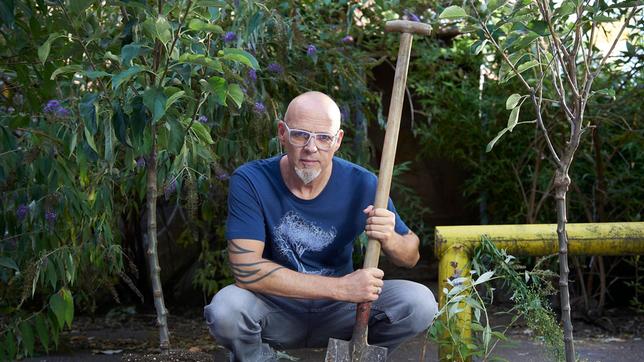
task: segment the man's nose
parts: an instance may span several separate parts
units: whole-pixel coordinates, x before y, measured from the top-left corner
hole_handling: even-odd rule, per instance
[[[304,146],[305,149],[310,152],[314,152],[318,150],[315,140],[315,137],[311,136],[307,141],[307,142]]]

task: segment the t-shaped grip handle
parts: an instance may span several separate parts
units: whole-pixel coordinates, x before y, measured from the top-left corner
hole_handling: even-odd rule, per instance
[[[385,32],[396,32],[413,34],[424,35],[429,35],[431,32],[431,26],[428,24],[413,21],[405,20],[395,20],[389,21],[385,24]]]

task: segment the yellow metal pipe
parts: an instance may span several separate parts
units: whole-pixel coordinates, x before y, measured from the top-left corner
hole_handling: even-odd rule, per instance
[[[469,265],[470,253],[480,242],[481,237],[485,235],[500,249],[506,249],[509,254],[517,256],[544,256],[558,253],[558,241],[556,231],[556,224],[528,224],[522,225],[437,226],[435,233],[435,253],[439,261],[439,306],[443,306],[445,302],[444,288],[449,289],[448,278],[469,275]],[[605,223],[567,224],[566,228],[569,240],[568,251],[570,255],[644,255],[644,222],[629,222],[627,223]],[[471,337],[470,323],[471,319],[471,308],[466,308],[457,320],[460,326],[461,336]],[[451,349],[439,347],[439,358],[446,361]]]
[[[556,224],[530,224],[526,225],[492,225],[470,226],[436,226],[435,241],[435,254],[440,257],[452,244],[462,244],[469,248],[473,248],[477,246],[482,236],[487,235],[499,248],[507,250],[509,254],[539,256],[555,254],[558,252],[558,243],[556,231]],[[639,255],[644,254],[644,222],[631,222],[629,223],[607,223],[567,224],[566,228],[569,240],[569,255]]]

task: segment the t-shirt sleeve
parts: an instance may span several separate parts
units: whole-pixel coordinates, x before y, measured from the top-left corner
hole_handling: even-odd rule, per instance
[[[410,230],[409,228],[404,222],[398,213],[395,207],[391,198],[389,198],[388,205],[388,210],[393,212],[395,215],[395,230],[398,234],[403,235],[407,234]]]
[[[225,236],[227,240],[240,239],[250,239],[254,240],[265,241],[265,226],[264,218],[257,194],[247,178],[242,174],[236,171],[230,179],[228,198],[228,215]]]

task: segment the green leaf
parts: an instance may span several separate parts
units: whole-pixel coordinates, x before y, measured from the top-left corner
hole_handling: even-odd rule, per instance
[[[196,64],[208,67],[218,72],[223,73],[223,68],[221,63],[218,59],[214,59],[206,56],[202,54],[197,54],[183,53],[179,58],[178,63],[187,63]]]
[[[170,24],[164,16],[159,16],[155,22],[155,26],[157,37],[162,43],[167,43],[172,40],[172,36]]]
[[[132,134],[133,140],[139,140],[137,142],[142,140],[145,128],[147,123],[147,116],[143,102],[142,96],[138,96],[133,98],[131,102],[131,107],[132,111],[130,115],[130,121],[131,125],[130,127]]]
[[[476,285],[484,283],[488,281],[494,275],[494,271],[487,271],[478,278],[477,279],[473,284],[474,285]]]
[[[467,17],[467,15],[464,9],[458,6],[453,5],[448,7],[440,14],[439,19],[458,19],[462,18]]]
[[[84,133],[86,140],[91,149],[94,150],[97,154],[98,152],[94,139],[92,135],[87,127],[84,127]]]
[[[121,50],[121,62],[122,66],[127,67],[132,67],[132,60],[136,57],[141,53],[142,45],[137,43],[131,43],[124,46]]]
[[[564,0],[561,5],[560,7],[555,10],[554,15],[556,17],[566,17],[576,12],[576,6],[574,1],[568,0]]]
[[[616,94],[614,89],[612,88],[606,88],[593,92],[593,94],[603,95],[602,96],[608,97],[614,100]]]
[[[520,73],[524,72],[526,70],[534,67],[540,64],[539,63],[537,60],[531,60],[521,64],[517,67],[517,71]]]
[[[528,23],[527,28],[534,32],[535,33],[541,36],[546,36],[550,35],[550,31],[549,31],[547,22],[546,22],[542,20],[532,20],[532,21]]]
[[[172,154],[178,155],[181,150],[184,144],[186,134],[185,129],[180,122],[175,119],[171,119],[166,123],[169,127],[168,142],[168,151]]]
[[[519,94],[511,94],[506,101],[506,109],[509,110],[515,108],[521,99],[523,97]]]
[[[14,270],[19,272],[20,271],[18,266],[17,265],[14,260],[8,257],[0,257],[0,266],[2,266],[10,269],[14,269]]]
[[[166,102],[165,107],[165,111],[167,111],[177,100],[181,98],[185,95],[185,91],[181,90],[183,91],[180,91],[176,92],[169,97]]]
[[[74,131],[73,129],[72,138],[69,143],[69,152],[67,153],[67,157],[71,159],[72,155],[76,149],[76,145],[78,141],[78,132],[77,134],[75,129]]]
[[[109,122],[103,122],[104,126],[104,159],[111,163],[113,159],[113,152],[114,148],[113,143],[113,137],[112,124]]]
[[[472,54],[477,55],[483,50],[488,41],[487,39],[483,39],[483,40],[476,41],[471,47],[470,49]]]
[[[487,347],[490,343],[491,339],[491,330],[489,326],[490,325],[486,325],[484,330],[482,334],[483,345]]]
[[[619,19],[615,19],[608,16],[601,14],[599,14],[593,17],[593,21],[597,23],[608,22],[615,22],[619,21]]]
[[[54,258],[48,258],[50,259],[45,259],[47,260],[47,264],[45,272],[46,276],[46,278],[49,282],[53,290],[54,289],[55,291],[58,282],[57,273],[53,259]]]
[[[48,57],[51,49],[51,45],[54,40],[62,36],[57,33],[53,33],[51,34],[50,34],[47,40],[39,47],[37,51],[40,61],[44,64]]]
[[[80,14],[85,11],[88,7],[92,5],[95,0],[70,0],[69,3],[69,8],[71,13],[74,14]]]
[[[71,328],[72,323],[74,314],[74,306],[73,297],[71,293],[68,289],[64,288],[62,289],[61,290],[63,299],[65,304],[65,308],[64,315],[65,323]]]
[[[227,93],[227,83],[225,79],[217,76],[212,76],[214,77],[209,78],[207,82],[209,86],[210,91],[212,91],[215,95],[219,104],[224,105]]]
[[[49,335],[47,326],[45,321],[42,315],[38,314],[35,318],[35,326],[37,334],[40,340],[41,344],[47,353],[48,353],[49,343]]]
[[[85,125],[85,127],[89,128],[90,134],[94,135],[97,131],[96,114],[97,114],[96,109],[97,107],[96,102],[99,96],[99,93],[85,93],[81,99],[79,104],[79,108],[81,119]]]
[[[143,102],[144,104],[152,114],[152,122],[155,123],[162,118],[165,113],[166,97],[162,89],[157,87],[146,89],[143,95]]]
[[[214,141],[213,141],[209,131],[206,127],[206,126],[198,122],[193,122],[192,125],[192,129],[199,139],[203,142],[207,144],[214,144]]]
[[[127,136],[128,120],[121,107],[117,101],[112,104],[113,111],[112,120],[114,131],[120,143],[128,147],[132,147],[127,141]]]
[[[11,29],[15,23],[14,10],[15,7],[14,0],[4,0],[0,2],[0,19],[4,23]]]
[[[122,72],[118,74],[112,76],[112,88],[115,92],[119,87],[120,85],[127,81],[135,75],[142,71],[143,69],[137,66],[136,66],[129,68]]]
[[[513,129],[517,124],[520,110],[520,106],[513,108],[508,119],[507,129],[512,133]]]
[[[72,73],[82,72],[84,68],[80,65],[74,64],[72,65],[67,65],[59,68],[54,71],[51,75],[50,80],[55,80],[57,76],[61,74]]]
[[[241,88],[238,84],[229,84],[228,89],[228,97],[230,97],[236,105],[238,109],[241,108],[243,102],[244,96],[243,90]]]
[[[27,356],[32,356],[34,352],[34,341],[35,343],[34,334],[31,326],[28,322],[24,321],[20,323],[19,328],[23,345],[25,351]]]
[[[221,34],[224,32],[222,28],[220,26],[206,22],[203,21],[199,19],[193,19],[189,22],[188,26],[190,30],[199,31],[204,31],[211,32],[219,34]]]
[[[259,65],[255,57],[249,53],[243,50],[235,48],[223,48],[223,54],[220,58],[239,62],[245,65],[254,69],[259,69]]]
[[[7,353],[9,357],[9,360],[14,360],[16,355],[17,350],[16,341],[15,337],[11,329],[9,329],[5,336],[5,345],[7,349]]]
[[[504,6],[507,2],[507,0],[490,0],[487,5],[487,11],[491,13],[500,8]]]
[[[66,303],[63,297],[58,293],[57,293],[50,296],[49,303],[50,308],[53,312],[55,316],[58,323],[59,328],[62,329],[64,325],[65,321],[66,309]]]
[[[504,128],[490,141],[486,147],[486,152],[490,152],[493,148],[496,143],[508,130],[507,128]]]

